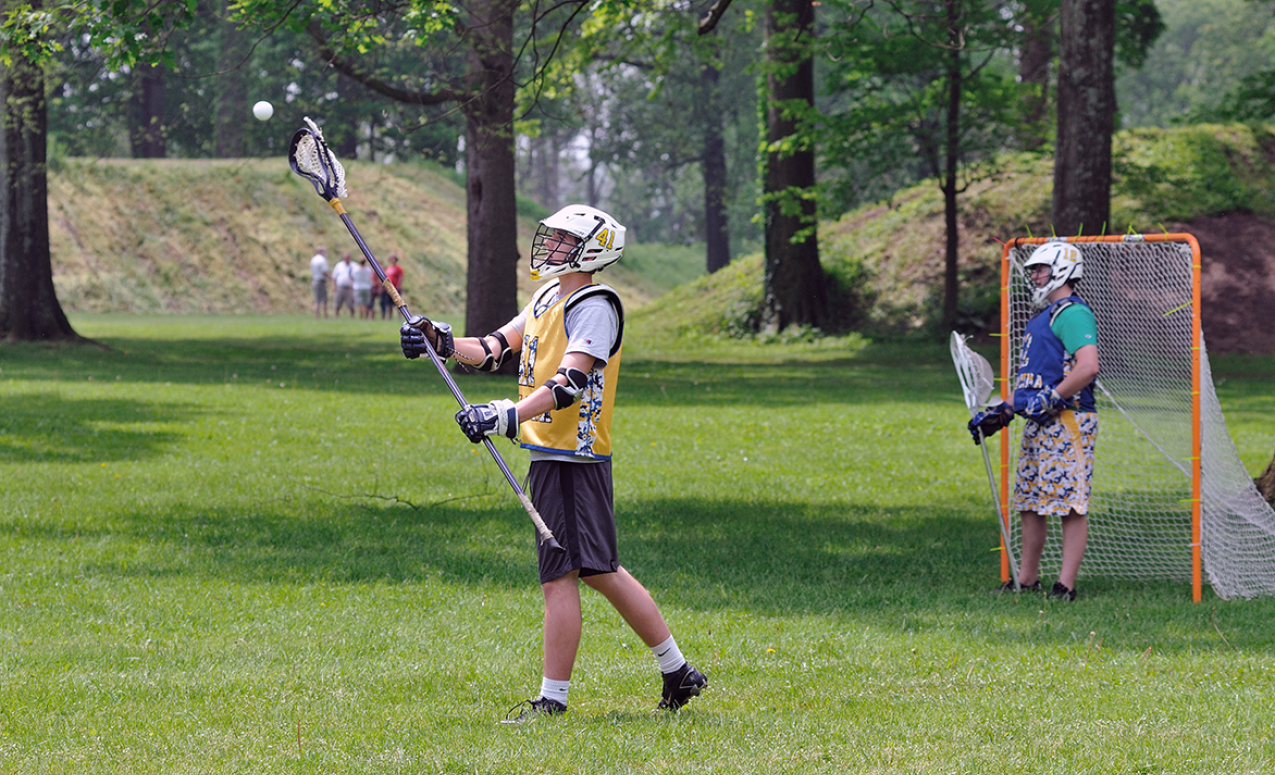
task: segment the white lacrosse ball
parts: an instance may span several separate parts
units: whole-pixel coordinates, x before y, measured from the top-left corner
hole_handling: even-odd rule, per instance
[[[258,120],[265,121],[271,118],[273,114],[273,107],[269,101],[259,101],[253,106],[252,110],[253,114]]]

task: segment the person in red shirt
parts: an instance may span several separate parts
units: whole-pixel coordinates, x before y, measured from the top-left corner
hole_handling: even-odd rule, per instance
[[[396,290],[400,290],[404,271],[400,265],[397,253],[392,253],[387,257],[388,264],[385,268],[386,277],[393,285]],[[381,293],[380,299],[382,319],[386,319],[390,316],[393,302],[389,293]]]

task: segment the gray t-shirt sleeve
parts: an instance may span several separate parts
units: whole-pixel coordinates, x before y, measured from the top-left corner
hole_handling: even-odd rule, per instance
[[[529,302],[508,324],[516,329],[520,337],[526,331],[526,322],[531,313],[531,303]]]
[[[592,356],[599,362],[595,365],[600,369],[611,356],[611,351],[618,334],[618,317],[614,307],[605,297],[595,296],[582,300],[567,312],[565,321],[568,337],[566,352],[581,352]]]

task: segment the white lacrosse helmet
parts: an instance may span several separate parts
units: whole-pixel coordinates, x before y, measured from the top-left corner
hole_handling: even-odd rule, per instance
[[[1049,280],[1044,286],[1032,288],[1032,303],[1039,308],[1047,307],[1049,295],[1069,281],[1079,280],[1083,274],[1083,257],[1081,251],[1074,245],[1063,242],[1050,242],[1042,245],[1025,261],[1023,267],[1029,277],[1034,266],[1049,266],[1051,274]]]
[[[578,204],[567,206],[540,222],[532,244],[530,273],[533,281],[576,272],[595,272],[620,259],[624,247],[626,229],[607,213],[592,207]],[[573,246],[560,242],[565,235],[576,238]]]

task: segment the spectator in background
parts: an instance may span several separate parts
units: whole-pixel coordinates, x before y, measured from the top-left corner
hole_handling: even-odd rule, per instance
[[[388,257],[388,264],[384,270],[387,278],[393,285],[396,291],[401,291],[401,283],[404,271],[400,265],[397,253],[391,253]],[[381,293],[381,307],[382,319],[390,318],[390,311],[394,304],[390,293]]]
[[[343,306],[349,307],[351,317],[355,317],[354,288],[353,281],[354,267],[350,253],[346,252],[334,268],[331,273],[335,289],[334,294],[334,317],[338,318]]]
[[[372,298],[371,293],[373,285],[373,273],[371,268],[364,257],[361,255],[353,271],[353,287],[359,319],[372,319]]]
[[[374,275],[372,282],[370,297],[370,302],[367,311],[367,318],[374,321],[376,317],[376,310],[378,306],[383,306],[384,302],[380,300],[383,293],[383,287],[381,282]]]
[[[310,269],[312,276],[312,288],[314,300],[314,309],[316,320],[320,318],[320,310],[324,318],[328,318],[328,304],[327,281],[329,277],[325,246],[319,245],[316,249],[316,253],[310,261]]]

